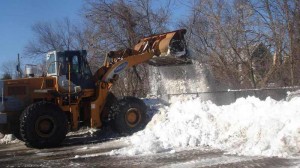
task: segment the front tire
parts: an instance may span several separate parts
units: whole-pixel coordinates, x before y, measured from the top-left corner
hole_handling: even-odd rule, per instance
[[[117,102],[112,106],[113,114],[115,114],[115,116],[112,122],[112,127],[119,133],[123,135],[129,135],[133,133],[143,129],[146,126],[147,122],[147,117],[146,110],[147,112],[147,107],[142,100],[139,99],[134,97],[125,97]]]
[[[42,101],[43,102],[38,102],[31,105],[26,108],[23,112],[20,118],[20,132],[23,139],[27,146],[38,148],[46,148],[58,146],[65,138],[68,131],[68,123],[67,118],[63,111],[53,103]]]

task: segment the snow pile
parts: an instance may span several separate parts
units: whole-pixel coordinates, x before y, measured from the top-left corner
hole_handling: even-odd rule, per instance
[[[231,154],[248,155],[271,156],[287,157],[300,153],[300,98],[295,98],[289,101],[276,101],[270,98],[262,101],[255,97],[239,98],[234,104],[223,106],[217,106],[210,102],[203,102],[198,98],[191,100],[177,101],[172,103],[170,107],[164,107],[159,109],[159,113],[154,116],[152,120],[143,131],[139,132],[128,138],[131,146],[111,152],[111,154],[123,154],[127,155],[148,154],[178,150],[181,148],[192,147],[206,147],[223,150]]]
[[[86,127],[81,127],[78,131],[70,132],[66,135],[69,136],[74,136],[78,135],[87,136],[93,136],[98,130],[94,128]]]
[[[19,140],[15,138],[12,134],[7,134],[3,136],[0,140],[0,144],[5,144],[16,143],[21,142]]]

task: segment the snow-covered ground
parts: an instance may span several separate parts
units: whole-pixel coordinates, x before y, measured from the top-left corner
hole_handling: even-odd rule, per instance
[[[150,122],[144,130],[137,133],[130,137],[125,138],[130,145],[122,149],[112,151],[110,154],[132,155],[149,154],[164,152],[168,152],[172,153],[187,148],[208,148],[221,150],[231,154],[251,156],[267,156],[290,157],[298,155],[300,151],[300,98],[296,97],[288,101],[278,101],[268,98],[263,101],[254,97],[240,98],[234,103],[224,106],[218,106],[209,101],[205,103],[198,98],[188,98],[182,97],[171,101],[171,106],[166,106],[160,105],[158,114],[155,114]]]

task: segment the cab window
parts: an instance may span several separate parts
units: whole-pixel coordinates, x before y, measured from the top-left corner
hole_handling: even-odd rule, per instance
[[[48,61],[48,66],[49,66],[48,70],[48,74],[52,74],[56,73],[56,69],[55,56],[54,54],[50,54],[50,55],[47,61]]]
[[[72,71],[78,73],[79,71],[79,65],[78,56],[76,55],[74,55],[72,59]]]

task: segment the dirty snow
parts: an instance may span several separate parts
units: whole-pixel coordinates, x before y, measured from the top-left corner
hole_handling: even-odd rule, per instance
[[[66,135],[68,136],[77,135],[89,136],[92,136],[94,134],[98,131],[98,129],[87,127],[81,127],[78,131],[70,132]]]
[[[5,136],[4,134],[2,138],[0,138],[0,144],[5,144],[16,143],[21,142],[19,140],[15,138],[12,134],[6,134]]]
[[[163,152],[173,152],[181,149],[190,147],[219,149],[228,153],[233,154],[253,156],[270,156],[287,157],[297,155],[300,151],[300,98],[294,98],[289,101],[278,101],[268,98],[263,101],[255,97],[239,98],[234,104],[223,106],[218,106],[209,101],[203,102],[198,98],[186,100],[184,97],[179,99],[171,101],[171,105],[161,107],[158,112],[144,130],[139,132],[128,138],[130,146],[122,149],[112,151],[110,154],[138,155],[139,154],[151,154]]]

